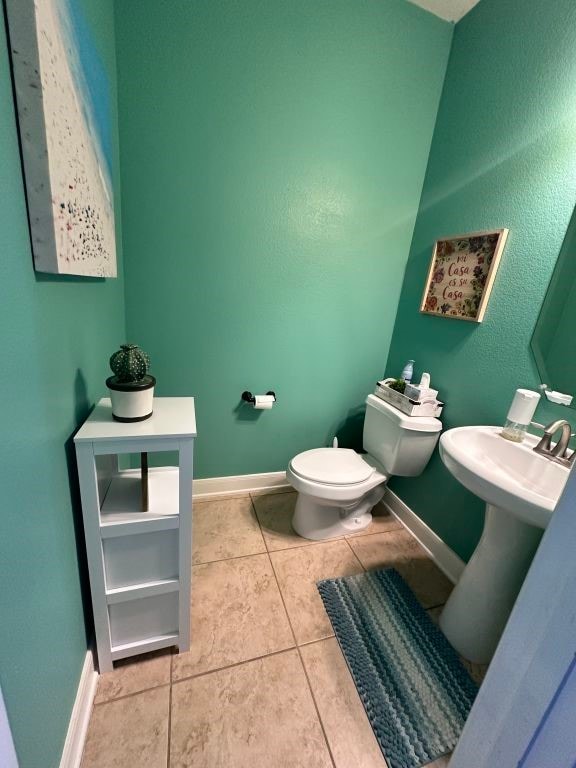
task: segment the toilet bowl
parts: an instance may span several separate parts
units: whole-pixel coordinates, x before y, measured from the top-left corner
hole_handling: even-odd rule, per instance
[[[371,509],[384,497],[387,481],[391,475],[414,476],[420,474],[428,462],[437,442],[442,426],[438,419],[430,417],[410,417],[373,395],[366,398],[366,414],[364,422],[363,445],[367,452],[362,454],[350,449],[336,448],[318,448],[305,451],[294,457],[289,464],[286,475],[288,481],[298,493],[292,526],[300,536],[313,540],[324,540],[360,531],[367,527],[372,519]]]
[[[371,508],[383,498],[387,477],[382,468],[378,468],[375,461],[366,455],[361,455],[350,449],[332,448],[320,448],[306,451],[298,455],[291,461],[287,471],[288,481],[299,493],[292,523],[293,528],[299,535],[312,540],[319,540],[341,536],[344,531],[351,533],[361,530],[369,524],[372,518]]]

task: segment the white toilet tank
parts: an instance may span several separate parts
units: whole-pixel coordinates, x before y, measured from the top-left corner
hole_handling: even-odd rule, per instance
[[[399,476],[416,476],[421,474],[428,462],[437,443],[442,427],[441,421],[437,418],[408,416],[371,393],[366,400],[366,410],[363,434],[363,446],[365,451],[382,465],[387,474]]]

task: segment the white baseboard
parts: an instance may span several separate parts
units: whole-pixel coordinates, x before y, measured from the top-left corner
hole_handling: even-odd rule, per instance
[[[74,705],[71,715],[65,743],[60,763],[60,768],[80,768],[81,760],[98,681],[98,674],[95,669],[92,651],[88,649],[84,662]]]
[[[436,564],[454,584],[458,581],[465,567],[464,561],[423,521],[419,518],[413,510],[409,507],[391,490],[387,489],[382,502],[399,520],[414,537],[428,552]]]
[[[236,493],[241,494],[251,491],[273,490],[289,486],[286,480],[286,472],[277,472],[197,479],[193,480],[193,497],[198,500],[205,499],[223,494],[232,495]]]

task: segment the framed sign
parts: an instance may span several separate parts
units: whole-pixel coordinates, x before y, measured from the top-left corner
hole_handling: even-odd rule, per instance
[[[420,309],[422,313],[475,322],[482,322],[496,273],[508,234],[508,228],[489,231],[479,232],[437,240],[435,244]]]

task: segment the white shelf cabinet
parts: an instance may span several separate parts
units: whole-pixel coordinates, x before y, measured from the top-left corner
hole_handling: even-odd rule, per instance
[[[191,577],[193,443],[196,433],[194,398],[154,398],[153,416],[143,422],[123,423],[113,421],[110,399],[101,400],[74,438],[76,449],[99,667],[100,672],[110,671],[117,659],[175,645],[182,652],[190,649],[190,599]],[[123,454],[163,453],[178,452],[178,466],[151,468],[148,474],[148,511],[141,511],[141,469],[119,469],[118,457]]]

